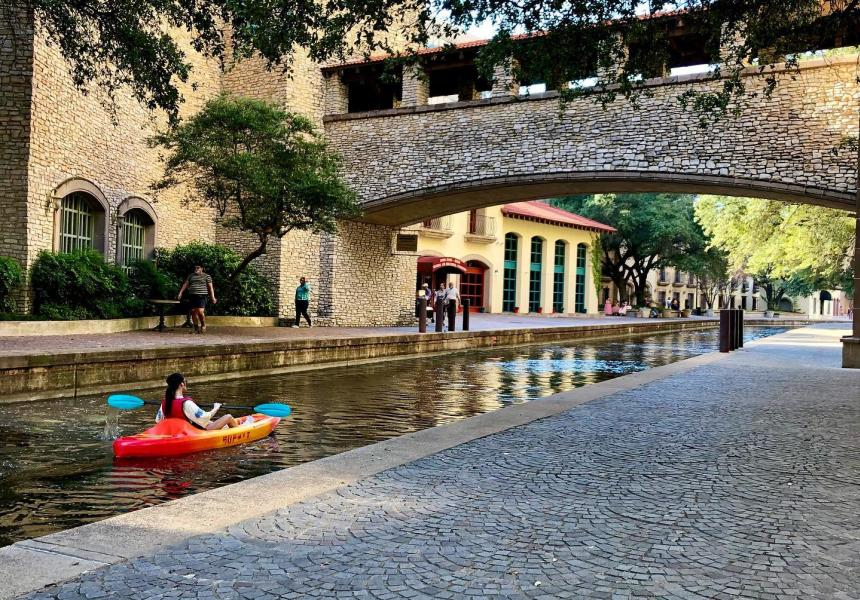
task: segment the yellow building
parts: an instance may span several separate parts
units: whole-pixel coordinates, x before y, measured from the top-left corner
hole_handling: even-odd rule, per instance
[[[453,281],[472,309],[492,312],[594,314],[599,312],[592,260],[592,248],[600,233],[614,231],[611,227],[537,201],[529,201],[475,210],[428,220],[408,228],[418,232],[418,266],[416,289],[426,282],[436,290],[440,284]]]

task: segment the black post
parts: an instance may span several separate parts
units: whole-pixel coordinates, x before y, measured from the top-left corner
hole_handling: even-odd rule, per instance
[[[435,320],[435,332],[442,332],[444,323],[444,306],[443,302],[441,298],[437,298],[435,304],[435,312],[434,316]]]
[[[741,349],[744,345],[744,310],[739,308],[738,313],[738,319],[737,328],[738,332],[737,337],[737,347]]]
[[[462,325],[462,331],[469,331],[469,299],[463,299],[462,304],[463,308]]]
[[[454,299],[448,302],[448,331],[452,332],[456,330],[456,325],[457,303]]]
[[[427,327],[427,301],[426,296],[422,296],[419,300],[418,315],[418,319],[419,333],[426,333]]]
[[[730,351],[730,331],[729,312],[727,308],[720,311],[719,320],[719,351],[722,353],[726,353]]]

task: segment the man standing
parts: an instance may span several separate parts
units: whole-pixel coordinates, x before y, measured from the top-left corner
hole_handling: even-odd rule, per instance
[[[296,288],[295,295],[295,303],[296,313],[295,322],[292,328],[298,328],[299,326],[301,316],[303,315],[307,322],[308,327],[312,327],[311,319],[308,314],[309,301],[310,297],[310,288],[306,281],[305,277],[301,277],[299,281],[300,285]]]
[[[461,300],[458,288],[454,286],[453,281],[449,281],[447,290],[446,291],[446,296],[447,310],[451,313],[456,314]],[[449,321],[448,329],[451,330],[451,323],[453,322],[453,318]]]

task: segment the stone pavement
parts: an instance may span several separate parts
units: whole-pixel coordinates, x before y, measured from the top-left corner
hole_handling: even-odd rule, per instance
[[[126,350],[174,347],[214,346],[286,341],[297,339],[344,339],[417,333],[417,327],[356,328],[326,327],[303,328],[295,329],[288,327],[212,327],[203,335],[194,335],[190,329],[177,328],[161,333],[149,330],[104,334],[80,335],[30,336],[0,336],[0,357],[36,355],[44,353],[56,354],[108,350]],[[643,319],[628,317],[577,316],[470,314],[470,331],[478,331],[590,326],[612,324],[643,324]],[[680,320],[676,319],[647,319],[647,323]],[[692,317],[684,320],[709,320],[704,317]],[[769,319],[776,324],[791,319]],[[461,314],[457,322],[457,331],[461,329]],[[428,323],[428,331],[433,332],[433,324]]]
[[[552,417],[477,439],[213,534],[198,536],[144,557],[99,569],[30,598],[404,598],[658,598],[860,599],[860,454],[856,445],[860,423],[860,371],[839,369],[838,328],[820,325],[760,340],[741,351],[632,389],[611,394]]]

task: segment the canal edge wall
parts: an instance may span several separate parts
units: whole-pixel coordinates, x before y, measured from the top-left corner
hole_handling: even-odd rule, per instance
[[[679,320],[630,323],[457,332],[389,334],[335,338],[306,338],[302,339],[141,349],[104,350],[0,357],[0,403],[43,400],[122,390],[161,387],[166,374],[179,371],[198,382],[270,375],[294,371],[310,370],[416,357],[435,353],[560,342],[567,342],[716,328],[718,320]],[[806,325],[806,320],[762,320],[746,320],[747,325]]]
[[[158,505],[0,548],[0,600],[5,600],[74,578],[89,571],[149,554],[196,536],[217,532],[349,485],[360,480],[456,446],[561,413],[588,402],[633,389],[665,378],[684,374],[730,356],[717,351],[574,389],[522,404],[515,404],[458,421],[426,429]],[[767,339],[793,336],[791,331]],[[745,345],[751,347],[768,340],[758,340]]]

